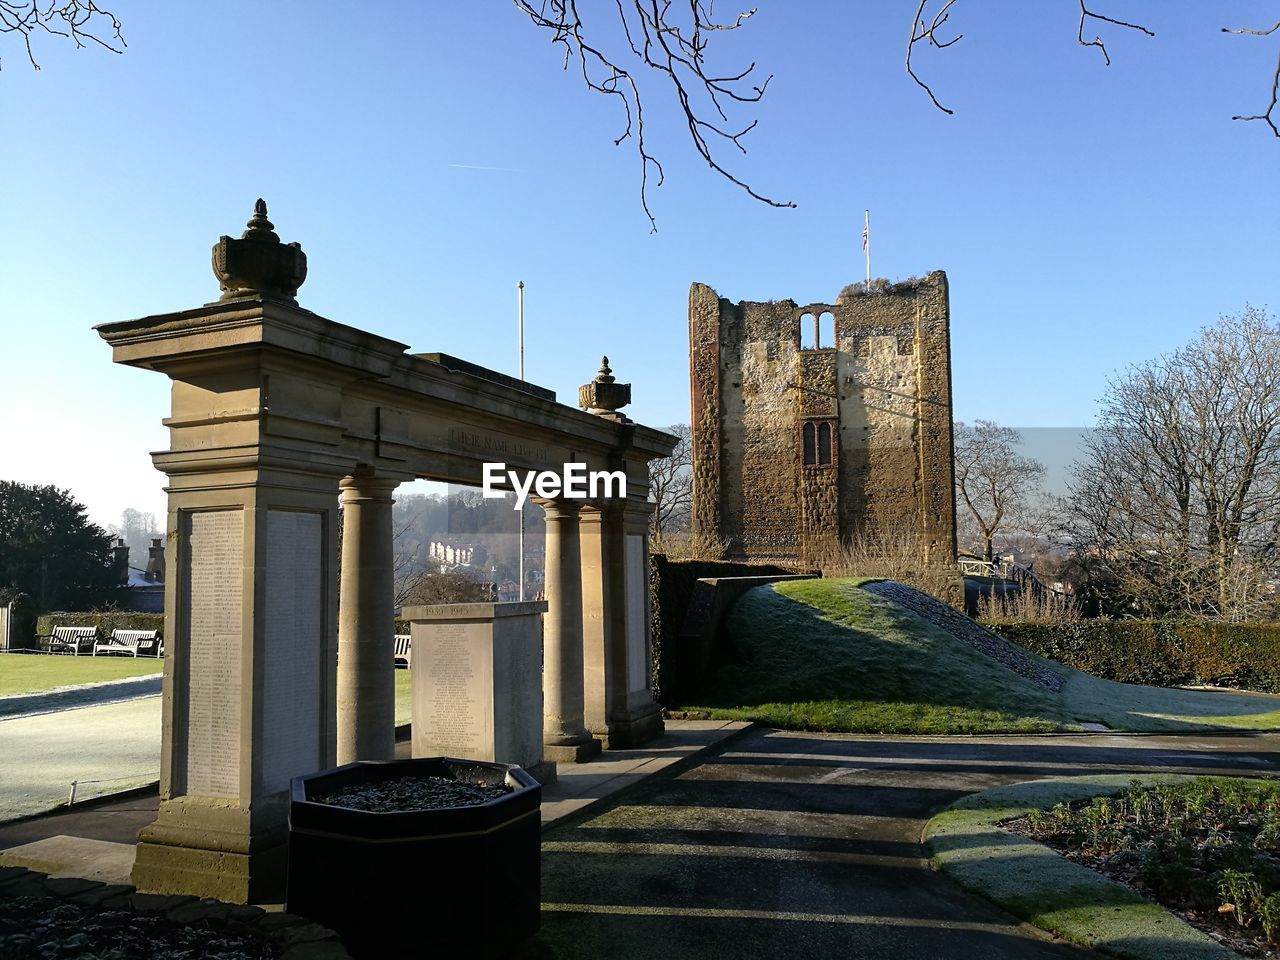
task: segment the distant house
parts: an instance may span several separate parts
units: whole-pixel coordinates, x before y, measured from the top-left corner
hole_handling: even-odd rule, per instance
[[[432,560],[451,566],[470,566],[483,564],[488,556],[484,547],[473,542],[470,538],[458,535],[446,535],[432,540],[429,546],[429,554]]]
[[[120,577],[121,584],[125,588],[125,597],[120,605],[124,609],[139,612],[164,612],[164,583],[165,569],[164,542],[162,538],[152,538],[148,559],[145,569],[129,565],[129,549],[123,539],[118,539],[113,547],[114,563]]]

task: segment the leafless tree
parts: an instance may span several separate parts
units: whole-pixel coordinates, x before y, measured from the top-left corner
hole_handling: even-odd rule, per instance
[[[614,4],[580,4],[575,0],[514,0],[516,7],[563,48],[565,69],[576,63],[589,90],[619,99],[626,123],[614,144],[633,140],[641,161],[640,200],[652,227],[656,226],[647,201],[651,174],[661,186],[664,170],[646,140],[645,104],[651,82],[675,99],[696,151],[711,169],[756,199],[775,207],[794,207],[794,203],[775,200],[756,191],[749,182],[722,165],[717,148],[729,146],[745,154],[743,137],[755,127],[756,120],[731,120],[731,110],[748,111],[763,100],[770,77],[755,85],[756,62],[720,70],[709,66],[708,50],[714,38],[747,26],[757,9],[751,8],[730,19],[716,21],[713,12],[714,0],[615,0]],[[952,115],[917,71],[913,56],[918,48],[947,49],[964,38],[951,22],[961,6],[958,0],[917,0],[906,43],[905,70],[939,111]],[[1079,12],[1076,41],[1083,48],[1096,48],[1106,66],[1112,63],[1103,33],[1127,30],[1153,38],[1156,33],[1145,25],[1120,19],[1098,6],[1075,0]],[[1264,114],[1232,117],[1239,120],[1265,120],[1280,138],[1273,116],[1280,93],[1280,59],[1273,77],[1270,105]],[[1280,30],[1279,21],[1269,29],[1222,28],[1224,32],[1268,37]]]
[[[408,585],[399,603],[406,604],[425,604],[489,602],[495,599],[495,592],[493,583],[485,583],[463,571],[433,569],[420,572]]]
[[[959,421],[954,426],[956,494],[976,529],[984,560],[994,559],[993,540],[1015,515],[1032,507],[1034,496],[1044,476],[1044,467],[1036,460],[1020,455],[1015,449],[1022,441],[1017,431],[986,420],[978,420],[971,426]]]
[[[1111,381],[1074,482],[1070,532],[1077,550],[1101,559],[1124,586],[1139,610],[1151,616],[1177,612],[1236,619],[1246,618],[1265,602],[1266,582],[1276,568],[1276,540],[1280,527],[1280,328],[1263,312],[1248,307],[1241,315],[1225,317],[1182,350],[1129,370]]]
[[[40,69],[32,44],[33,37],[43,34],[72,40],[78,49],[94,43],[110,52],[121,54],[126,44],[121,32],[121,22],[111,13],[101,8],[92,0],[29,0],[23,3],[12,0],[0,0],[0,34],[13,34],[21,39],[31,66],[36,70]]]
[[[667,432],[678,437],[679,441],[670,457],[649,461],[649,478],[650,494],[656,504],[650,523],[650,534],[655,541],[670,535],[686,532],[689,527],[692,502],[692,457],[691,430],[688,424],[678,424],[667,427]]]
[[[743,68],[714,69],[706,55],[710,39],[718,33],[740,29],[755,13],[754,9],[740,13],[731,20],[717,21],[711,11],[715,0],[692,0],[678,5],[671,0],[616,0],[612,7],[605,3],[581,4],[592,15],[584,17],[576,0],[514,0],[516,7],[563,49],[565,70],[575,63],[588,90],[618,99],[626,121],[614,144],[632,139],[641,162],[640,201],[653,229],[657,226],[648,205],[648,186],[652,175],[660,187],[665,171],[647,143],[641,86],[652,73],[667,84],[679,107],[695,150],[713,171],[757,200],[775,207],[793,207],[795,203],[768,198],[729,170],[719,158],[718,147],[730,145],[745,155],[743,139],[758,122],[734,123],[729,114],[737,107],[761,102],[771,77],[755,84],[755,62]],[[622,42],[608,42],[609,27],[620,27]]]
[[[651,94],[673,98],[696,153],[714,172],[756,200],[775,207],[795,207],[794,202],[771,198],[729,167],[723,157],[724,150],[746,154],[744,139],[759,122],[747,113],[763,100],[772,74],[757,81],[756,62],[719,67],[711,51],[713,39],[747,26],[756,12],[755,7],[724,19],[716,19],[713,0],[618,0],[588,4],[573,0],[513,0],[515,7],[563,51],[563,68],[575,67],[588,90],[616,99],[621,108],[623,123],[614,145],[631,141],[640,160],[640,202],[653,230],[657,226],[649,205],[649,186],[663,184],[664,168],[647,139],[645,105]],[[119,19],[92,0],[0,0],[0,32],[20,37],[32,66],[39,70],[31,39],[41,33],[70,39],[80,48],[92,43],[119,54],[125,46]],[[940,51],[959,42],[965,36],[949,26],[960,7],[959,0],[917,0],[906,43],[905,70],[938,110],[953,115],[919,74],[912,56],[920,46]],[[1155,32],[1142,24],[1125,21],[1078,0],[1077,44],[1098,50],[1106,66],[1112,61],[1102,34],[1108,30],[1130,30],[1154,38]],[[1280,60],[1278,56],[1266,112],[1232,119],[1266,121],[1277,138],[1280,134],[1274,115],[1280,90]],[[1269,28],[1223,27],[1222,32],[1268,38],[1280,31],[1279,21]]]
[[[163,531],[159,529],[154,514],[144,513],[133,508],[127,508],[122,511],[120,524],[108,526],[107,531],[113,536],[123,539],[129,549],[130,561],[136,566],[145,567],[148,556],[151,539],[163,536]]]

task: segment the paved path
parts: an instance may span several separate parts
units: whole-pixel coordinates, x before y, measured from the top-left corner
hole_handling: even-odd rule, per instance
[[[145,676],[125,678],[106,682],[76,685],[38,693],[15,695],[0,697],[0,718],[61,711],[84,706],[134,699],[139,697],[160,695],[162,687],[162,678],[159,673]]]
[[[79,786],[78,799],[140,786],[158,779],[160,766],[161,696],[152,696],[31,716],[0,718],[0,822],[49,810],[66,801],[72,780],[103,780],[108,782]]]
[[[930,870],[918,838],[929,816],[964,794],[1011,782],[1093,772],[1271,773],[1280,770],[1277,737],[1163,737],[1095,735],[1042,738],[915,739],[812,735],[755,731],[713,751],[707,759],[674,778],[655,778],[624,794],[608,808],[544,834],[542,931],[519,956],[524,960],[609,957],[613,960],[736,960],[802,957],[808,960],[907,957],[952,958],[1079,958],[1091,955],[1019,924]]]
[[[1148,736],[1096,735],[948,739],[833,736],[753,730],[650,778],[545,832],[543,850],[543,931],[519,953],[519,960],[774,960],[885,960],[898,957],[1062,960],[1092,956],[1003,915],[930,870],[918,839],[927,817],[966,793],[1046,776],[1133,772],[1275,774],[1280,771],[1280,736]],[[72,777],[88,778],[83,766],[71,772],[72,754],[112,769],[122,760],[101,758],[128,743],[126,711],[139,711],[132,729],[151,731],[152,746],[131,760],[141,772],[158,757],[159,698],[0,722],[0,765],[7,776],[15,744],[56,758],[58,801]],[[156,797],[135,796],[0,827],[0,849],[61,833],[128,843],[154,816]],[[689,746],[653,746],[593,769],[587,764],[562,786],[566,808],[668,761]],[[708,738],[728,732],[708,724],[685,732]]]

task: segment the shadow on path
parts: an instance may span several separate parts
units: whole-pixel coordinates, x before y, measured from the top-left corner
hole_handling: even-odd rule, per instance
[[[1256,775],[1280,770],[1275,737],[1081,736],[936,740],[850,737],[758,731],[733,742],[677,777],[647,781],[606,807],[543,835],[543,931],[517,955],[522,960],[610,957],[625,960],[902,957],[965,958],[1076,958],[1091,955],[1013,920],[931,871],[918,838],[928,817],[962,795],[1006,783],[1066,774],[1175,772]]]

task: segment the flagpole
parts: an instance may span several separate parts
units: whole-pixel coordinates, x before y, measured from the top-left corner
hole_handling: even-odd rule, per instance
[[[868,292],[870,289],[871,279],[870,256],[869,219],[869,207],[865,212],[863,239],[864,250],[866,262],[866,281]]]
[[[524,569],[525,555],[525,517],[522,503],[519,513],[518,568],[519,587],[518,598],[522,603],[525,599],[525,573]],[[519,378],[522,382],[525,376],[524,367],[524,284],[522,280],[517,283],[518,295],[518,341],[519,363]]]

